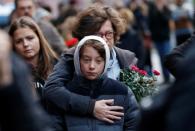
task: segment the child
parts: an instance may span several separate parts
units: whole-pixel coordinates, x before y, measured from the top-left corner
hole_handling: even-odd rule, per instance
[[[68,90],[77,94],[87,96],[95,100],[110,99],[114,99],[114,105],[118,105],[123,107],[125,115],[120,120],[116,121],[112,124],[101,121],[93,117],[89,116],[80,116],[76,114],[70,113],[66,113],[60,110],[58,115],[58,113],[53,114],[55,125],[55,129],[58,131],[62,130],[75,131],[83,130],[84,131],[90,131],[94,130],[99,131],[111,131],[136,130],[132,127],[136,127],[137,122],[135,119],[135,115],[138,111],[137,106],[133,106],[137,102],[131,99],[134,96],[131,91],[127,89],[125,85],[115,80],[111,79],[106,76],[107,68],[110,57],[110,53],[109,48],[106,43],[101,37],[95,36],[86,36],[79,42],[77,46],[75,51],[74,58],[75,74],[72,81],[70,81],[67,85]],[[79,106],[78,109],[79,111]]]

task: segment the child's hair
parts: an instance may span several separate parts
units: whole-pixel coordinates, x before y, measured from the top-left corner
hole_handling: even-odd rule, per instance
[[[79,53],[79,57],[80,59],[84,51],[85,47],[93,47],[100,55],[104,60],[105,62],[106,58],[106,54],[104,46],[101,44],[100,45],[100,41],[94,40],[87,40],[83,46],[81,48]]]

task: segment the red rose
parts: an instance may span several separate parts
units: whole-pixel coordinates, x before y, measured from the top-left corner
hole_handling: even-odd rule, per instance
[[[139,70],[139,72],[140,74],[145,76],[146,74],[147,76],[147,72],[144,70]]]
[[[140,69],[136,66],[135,65],[131,66],[131,69],[134,71],[138,72],[139,70]]]
[[[158,70],[153,70],[153,73],[158,76],[160,75],[160,72],[156,71]]]

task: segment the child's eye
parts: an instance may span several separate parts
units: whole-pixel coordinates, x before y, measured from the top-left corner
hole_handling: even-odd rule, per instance
[[[83,59],[84,62],[90,62],[90,59]]]
[[[85,61],[91,61],[89,59],[85,59]]]
[[[99,59],[95,61],[98,63],[102,63],[103,61],[103,59]]]

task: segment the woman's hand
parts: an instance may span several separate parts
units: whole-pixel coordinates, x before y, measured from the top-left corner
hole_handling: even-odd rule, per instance
[[[108,99],[110,100],[102,100],[96,101],[93,113],[94,115],[97,119],[111,123],[114,123],[114,120],[120,120],[123,115],[124,117],[124,113],[121,111],[123,111],[123,107],[119,106],[111,106],[114,104],[114,100],[112,99]]]
[[[5,86],[11,83],[12,81],[11,65],[10,55],[11,49],[11,42],[7,34],[4,32],[0,30],[0,88]]]

